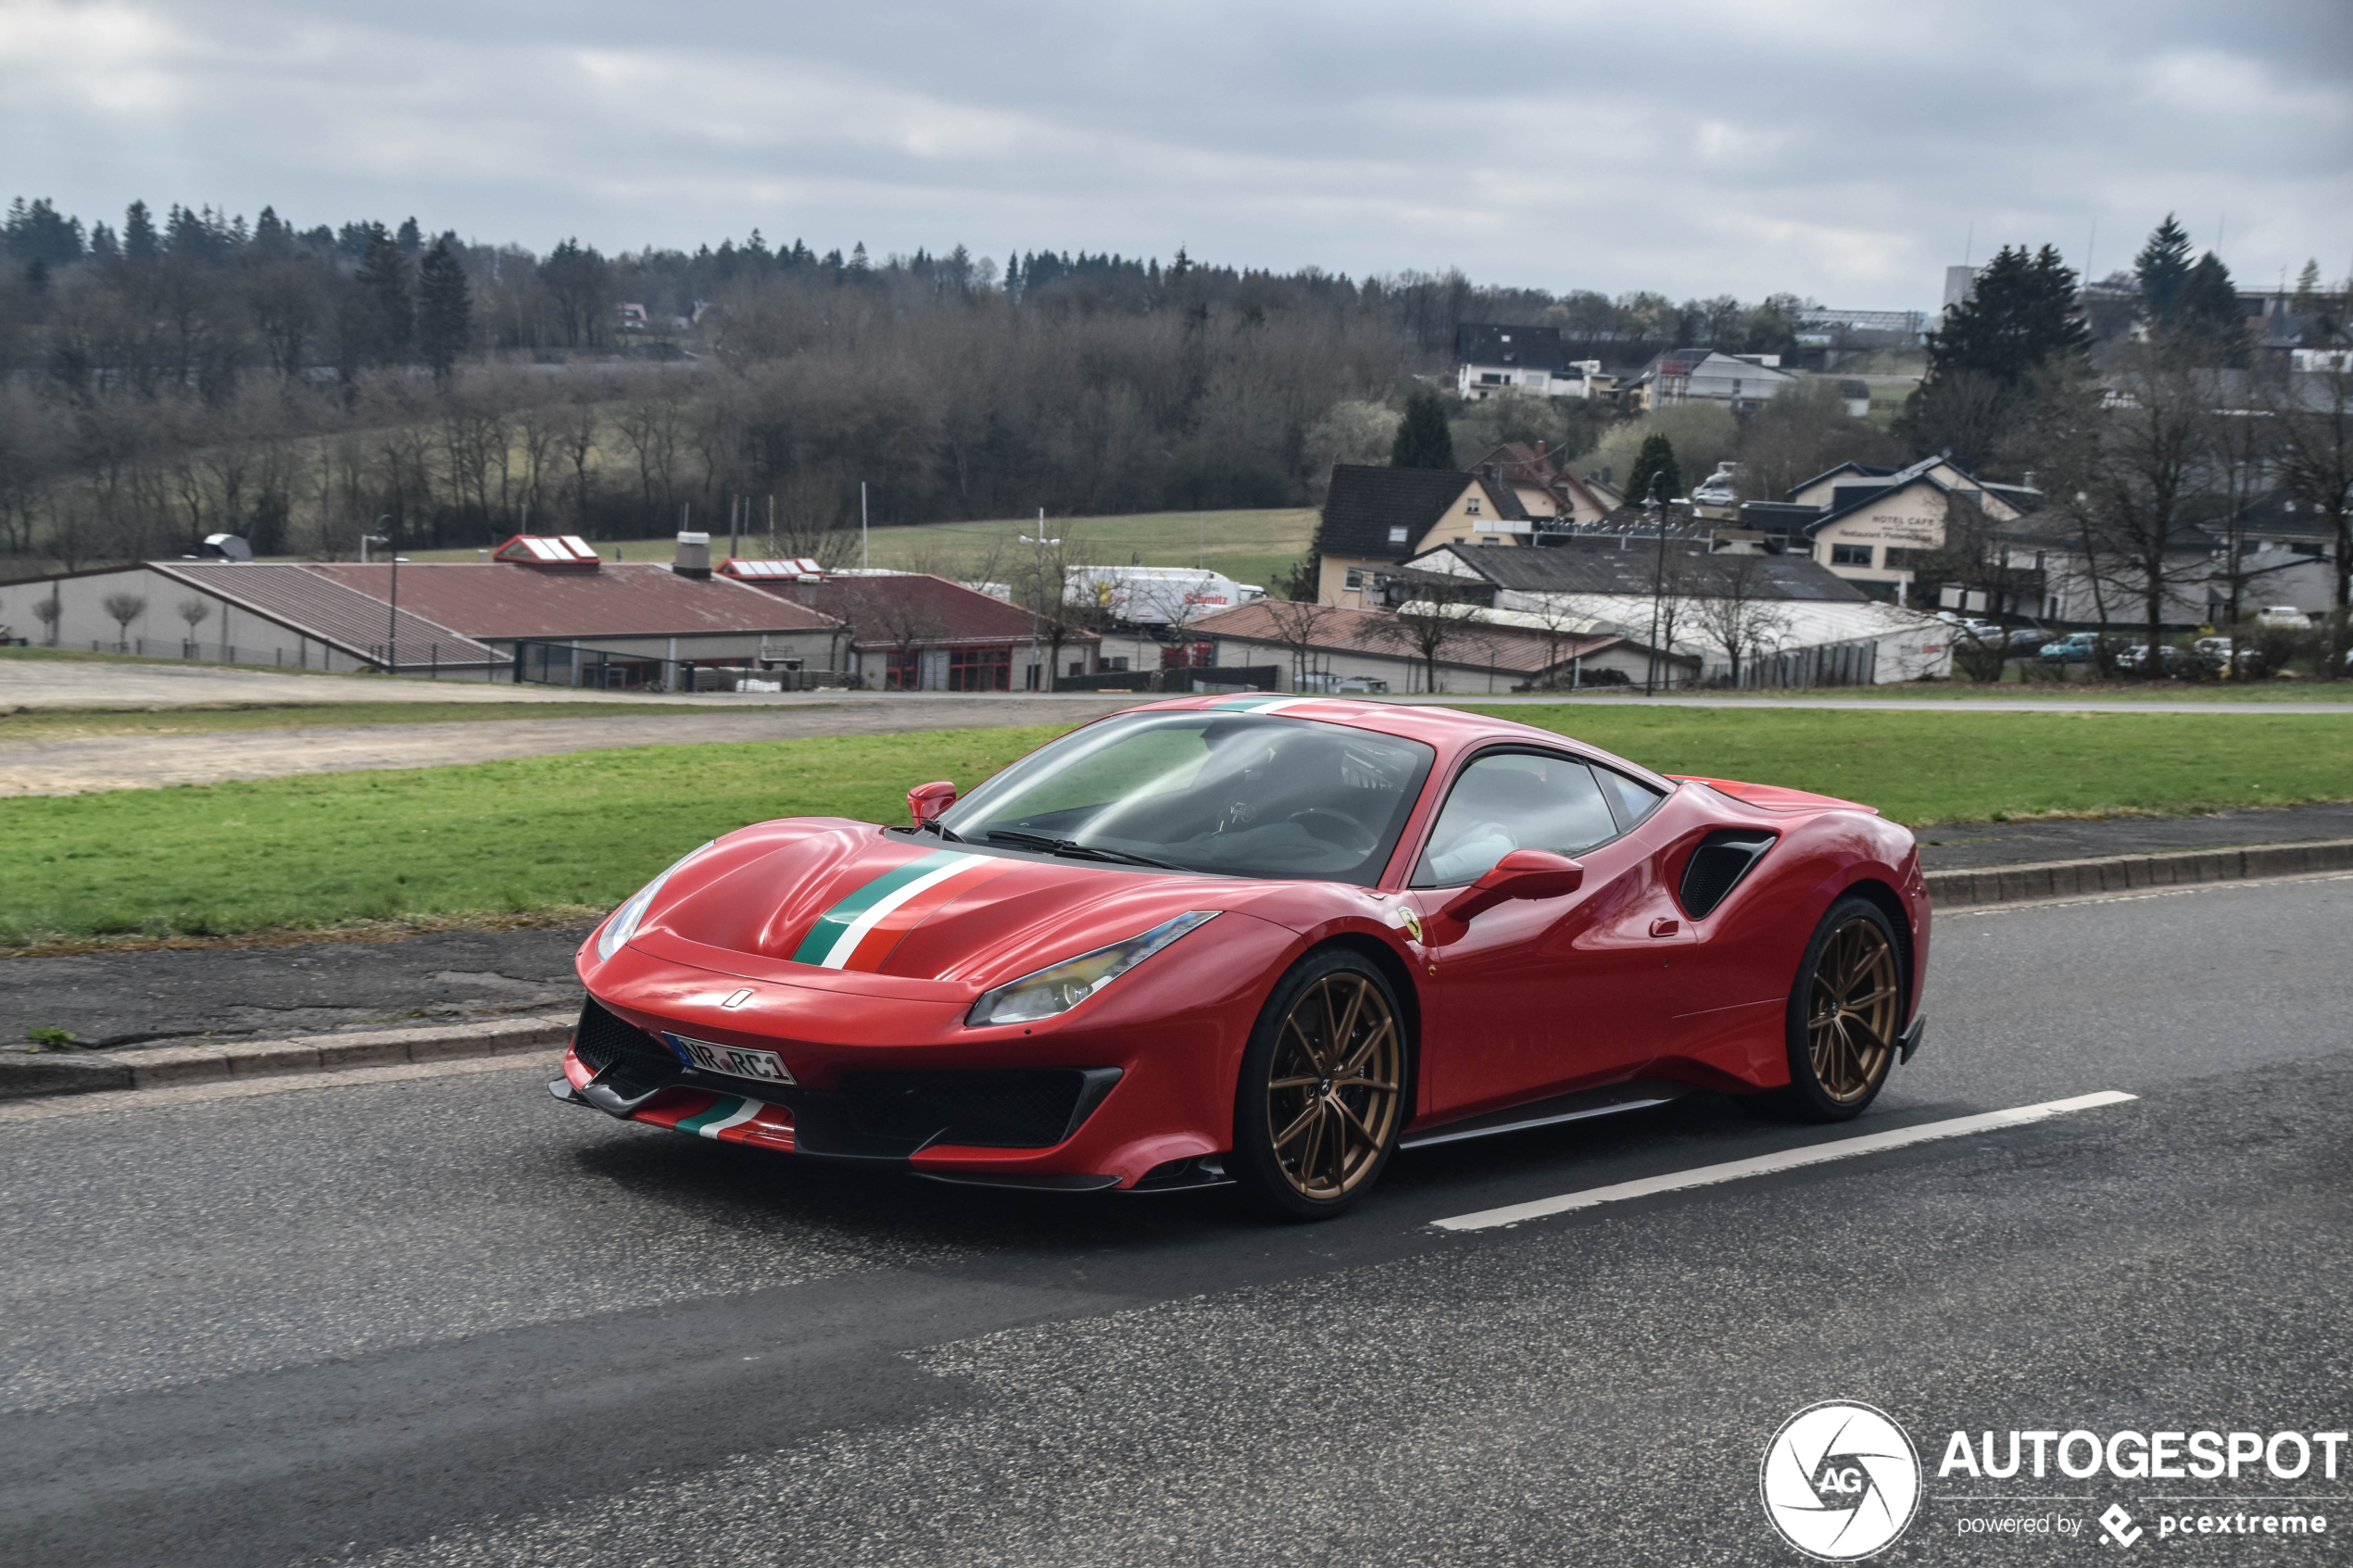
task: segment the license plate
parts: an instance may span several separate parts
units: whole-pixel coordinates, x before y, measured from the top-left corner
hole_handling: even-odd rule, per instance
[[[665,1037],[678,1054],[691,1065],[717,1073],[786,1085],[798,1083],[775,1052],[731,1047],[667,1034]]]

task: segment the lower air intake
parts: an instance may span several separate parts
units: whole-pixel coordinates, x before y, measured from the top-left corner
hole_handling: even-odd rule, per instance
[[[837,1098],[859,1132],[876,1138],[975,1147],[1046,1148],[1064,1141],[1118,1078],[1118,1070],[1048,1069],[957,1072],[877,1071],[848,1073],[841,1080]]]
[[[585,1001],[574,1035],[573,1053],[593,1074],[620,1063],[644,1068],[677,1066],[676,1059],[660,1040],[601,1007],[592,997]]]

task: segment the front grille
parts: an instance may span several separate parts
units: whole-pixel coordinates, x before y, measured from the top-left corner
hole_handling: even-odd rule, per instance
[[[1062,1142],[1110,1085],[1096,1083],[1104,1070],[1051,1069],[984,1071],[873,1071],[844,1073],[837,1099],[858,1132],[875,1138],[984,1147],[1044,1148]]]
[[[673,1055],[657,1038],[604,1009],[591,996],[585,1002],[574,1035],[573,1052],[591,1073],[599,1073],[620,1062],[642,1072],[661,1067],[674,1071],[678,1064]]]

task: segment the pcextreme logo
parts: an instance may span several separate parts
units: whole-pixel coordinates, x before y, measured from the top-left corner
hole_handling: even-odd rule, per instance
[[[1842,1562],[1869,1557],[1899,1538],[1913,1520],[1920,1499],[1921,1464],[1909,1437],[1894,1420],[1871,1405],[1833,1399],[1814,1405],[1789,1418],[1768,1444],[1760,1467],[1760,1492],[1767,1516],[1780,1534],[1799,1551],[1820,1561]]]

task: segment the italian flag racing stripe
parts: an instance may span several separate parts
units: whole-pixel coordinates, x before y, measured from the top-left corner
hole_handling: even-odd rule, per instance
[[[639,1110],[631,1118],[645,1124],[696,1135],[717,1141],[751,1143],[789,1151],[794,1146],[793,1119],[789,1108],[748,1098],[682,1089],[663,1098],[667,1103]]]
[[[879,914],[847,956],[835,968],[878,973],[899,942],[929,916],[971,891],[1011,870],[1013,863],[983,857],[963,857],[965,864],[917,889],[912,889],[896,907]]]
[[[875,970],[904,930],[965,889],[988,878],[976,872],[995,873],[1007,868],[990,858],[943,849],[902,865],[862,885],[821,916],[792,954],[792,961],[828,968]],[[891,934],[891,940],[868,954],[868,961],[853,963],[866,940],[880,926]],[[919,909],[902,924],[892,918],[901,910],[920,900]],[[936,901],[925,898],[937,889],[943,893]]]

